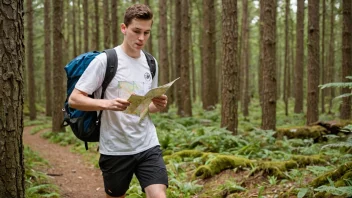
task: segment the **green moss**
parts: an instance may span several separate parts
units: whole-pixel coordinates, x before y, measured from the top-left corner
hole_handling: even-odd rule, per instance
[[[335,188],[336,187],[341,187],[349,185],[347,184],[349,183],[344,182],[349,179],[350,181],[352,178],[352,170],[351,170],[347,172],[342,176],[342,178],[338,180],[334,183]]]
[[[224,170],[228,169],[232,169],[238,167],[248,167],[252,165],[253,163],[251,160],[244,158],[228,155],[218,155],[213,159],[211,160],[209,164],[198,167],[194,174],[193,173],[193,177],[208,178],[217,174]]]
[[[326,160],[321,158],[323,157],[320,155],[305,156],[301,155],[293,155],[292,158],[292,160],[294,160],[298,163],[300,167],[305,167],[309,165],[316,165],[323,164],[327,164]]]
[[[257,171],[259,171],[261,170],[270,175],[273,175],[279,178],[283,178],[287,177],[282,173],[284,172],[294,168],[297,168],[298,166],[298,165],[295,161],[291,160],[287,161],[274,161],[262,162],[258,162],[258,166]]]
[[[325,184],[327,184],[329,183],[328,178],[329,178],[333,181],[337,181],[347,173],[348,173],[346,177],[350,176],[350,173],[348,172],[352,171],[352,162],[348,162],[340,166],[336,169],[331,171],[316,178],[309,184],[314,187],[316,187],[315,188]]]
[[[308,138],[318,139],[323,135],[328,133],[327,129],[321,126],[315,125],[313,126],[303,126],[297,127],[283,128],[277,129],[277,132],[273,135],[278,139],[283,139],[284,135],[285,136],[290,139],[298,138],[299,139],[310,139]]]
[[[175,153],[171,155],[164,156],[164,160],[167,165],[171,159],[173,161],[179,162],[183,161],[184,158],[189,157],[195,158],[197,157],[201,157],[204,153],[200,151],[194,150],[183,150],[185,151],[180,151]]]

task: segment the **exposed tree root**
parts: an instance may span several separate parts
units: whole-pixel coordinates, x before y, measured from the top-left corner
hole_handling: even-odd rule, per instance
[[[165,163],[170,163],[171,161],[182,162],[185,158],[190,157],[194,158],[201,157],[201,165],[197,168],[193,174],[193,178],[201,178],[203,179],[211,177],[219,173],[224,170],[228,169],[241,168],[249,168],[254,167],[253,173],[261,171],[269,175],[273,175],[279,178],[287,178],[283,172],[296,168],[300,167],[304,167],[308,165],[326,164],[326,162],[321,156],[317,155],[313,156],[309,156],[293,155],[291,159],[286,161],[262,161],[250,160],[246,158],[230,155],[225,155],[213,153],[209,153],[192,150],[184,150],[165,157],[164,158]]]
[[[351,134],[351,131],[347,130],[342,130],[346,125],[352,124],[352,121],[348,120],[350,121],[343,121],[335,122],[337,121],[327,122],[322,122],[320,121],[312,124],[308,126],[301,126],[285,128],[279,128],[274,135],[277,139],[281,139],[285,136],[289,139],[299,138],[300,139],[308,139],[312,138],[316,142],[320,142],[325,140],[327,139],[323,136],[325,135],[332,134],[342,136],[342,135]]]
[[[315,188],[321,186],[325,184],[329,184],[329,180],[327,179],[330,179],[335,182],[337,186],[334,187],[342,186],[346,186],[344,178],[345,179],[351,179],[352,173],[352,162],[349,162],[342,165],[336,169],[329,172],[314,179],[309,185]]]

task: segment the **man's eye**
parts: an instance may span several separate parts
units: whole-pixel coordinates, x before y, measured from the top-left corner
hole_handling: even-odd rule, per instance
[[[138,34],[141,32],[139,31],[133,31]]]
[[[151,33],[149,32],[145,32],[144,35],[149,35]]]

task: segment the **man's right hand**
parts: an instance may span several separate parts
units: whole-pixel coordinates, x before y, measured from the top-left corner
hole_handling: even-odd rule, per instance
[[[104,109],[109,110],[118,111],[122,111],[126,110],[126,109],[130,104],[130,102],[126,100],[119,98],[117,98],[113,100],[106,100],[106,107],[105,105]]]

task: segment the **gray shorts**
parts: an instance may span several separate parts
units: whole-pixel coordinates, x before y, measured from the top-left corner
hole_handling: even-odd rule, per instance
[[[109,196],[117,197],[125,194],[129,187],[133,174],[135,174],[140,184],[143,191],[148,186],[154,184],[163,184],[168,186],[168,180],[167,171],[163,160],[161,151],[160,146],[156,146],[152,148],[140,153],[134,155],[114,156],[100,154],[99,165],[103,175],[105,191]]]

